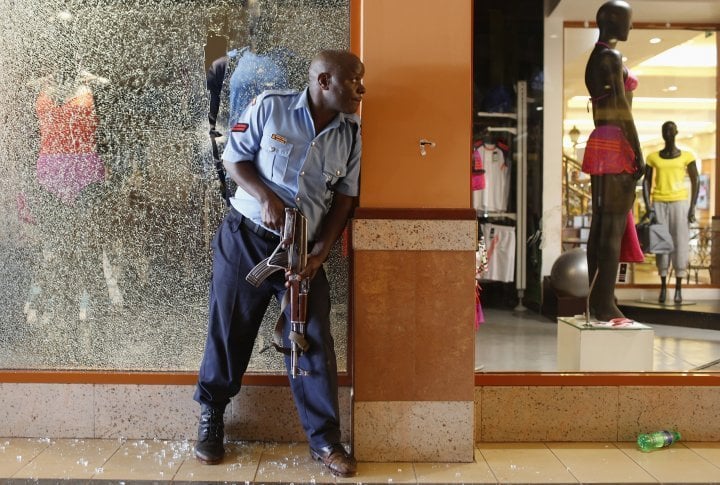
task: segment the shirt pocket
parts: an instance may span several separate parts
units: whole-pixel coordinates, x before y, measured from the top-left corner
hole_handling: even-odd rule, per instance
[[[327,160],[323,168],[323,177],[328,191],[334,191],[337,184],[347,173],[347,165],[344,163],[339,161]]]
[[[281,183],[282,182],[289,163],[289,160],[293,145],[286,142],[284,143],[271,137],[271,135],[264,135],[260,144],[261,151],[263,156],[260,162],[260,171],[268,178],[275,182]]]

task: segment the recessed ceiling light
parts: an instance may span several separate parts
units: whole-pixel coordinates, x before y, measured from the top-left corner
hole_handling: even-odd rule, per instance
[[[652,44],[657,44],[661,42],[662,40],[662,39],[658,37],[654,37],[649,40],[649,42]]]
[[[674,85],[673,85],[666,87],[665,91],[673,92],[678,90],[678,87]]]

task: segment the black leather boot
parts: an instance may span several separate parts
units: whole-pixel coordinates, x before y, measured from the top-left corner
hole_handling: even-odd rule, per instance
[[[201,412],[198,429],[198,435],[195,450],[195,455],[198,460],[205,464],[211,465],[219,463],[224,458],[224,424],[223,419],[224,409],[218,409],[205,405],[201,405]]]

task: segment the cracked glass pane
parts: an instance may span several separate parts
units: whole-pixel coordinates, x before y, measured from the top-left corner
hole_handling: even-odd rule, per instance
[[[0,0],[0,88],[7,94],[0,103],[0,224],[6,229],[0,232],[0,306],[3,310],[3,324],[0,328],[0,369],[80,369],[196,371],[201,360],[207,323],[207,300],[211,261],[210,241],[225,211],[210,136],[207,68],[228,53],[225,78],[221,79],[213,140],[221,152],[228,123],[234,114],[232,103],[241,106],[255,89],[303,88],[310,58],[322,48],[347,48],[349,44],[349,0],[216,0],[212,3],[186,0],[25,0]],[[327,266],[333,289],[333,327],[340,370],[347,370],[348,256],[339,242]],[[266,317],[249,370],[255,372],[284,372],[283,359],[275,352],[257,353],[270,339],[279,306],[274,304]]]

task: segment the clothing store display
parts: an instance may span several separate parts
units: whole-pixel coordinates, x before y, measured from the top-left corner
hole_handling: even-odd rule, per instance
[[[487,223],[481,225],[482,231],[486,241],[488,262],[487,270],[483,276],[483,279],[504,282],[513,282],[515,274],[516,235],[514,226],[506,226],[497,224]]]
[[[699,193],[699,176],[695,153],[679,149],[674,142],[678,132],[678,128],[674,121],[666,121],[660,128],[665,145],[662,149],[647,156],[645,176],[643,182],[643,198],[648,211],[647,216],[650,223],[656,223],[667,229],[668,234],[663,235],[671,239],[661,251],[656,251],[656,264],[661,282],[661,286],[658,301],[664,303],[667,296],[667,276],[671,259],[676,278],[676,285],[673,301],[677,304],[682,303],[682,279],[686,276],[689,257],[689,224],[696,221],[695,210]],[[686,185],[686,176],[690,183]]]
[[[644,255],[639,241],[632,211],[627,213],[625,230],[621,242],[619,262],[644,262]]]
[[[656,254],[656,258],[661,254],[667,254],[673,251],[674,244],[668,228],[666,224],[647,220],[638,224],[636,227],[642,249],[645,253]]]
[[[620,127],[613,125],[600,125],[592,131],[587,142],[583,158],[582,172],[593,175],[628,173],[635,173],[636,168],[634,151],[624,135]]]
[[[484,177],[485,189],[473,190],[473,205],[475,209],[486,212],[503,212],[507,210],[510,190],[510,168],[504,152],[495,144],[484,144],[474,150],[473,158],[477,161],[475,166],[482,166],[484,170]]]
[[[639,83],[637,76],[625,66],[623,66],[623,79],[624,89],[626,93],[632,92],[638,87]],[[593,102],[606,98],[612,94],[609,91],[608,93],[604,94],[594,97],[590,97],[588,101]],[[597,41],[595,45],[604,47],[608,49],[613,49],[613,47],[607,43],[601,41]]]
[[[600,125],[593,130],[588,140],[583,158],[582,172],[592,175],[627,173],[635,173],[636,169],[634,151],[619,126],[611,125]],[[639,84],[637,77],[623,65],[623,75],[625,93],[633,92]],[[608,92],[598,96],[589,98],[590,102],[595,102],[608,97],[612,94]],[[614,48],[606,42],[598,41],[595,45],[610,49]]]
[[[659,254],[656,254],[656,264],[660,276],[667,276],[670,261],[671,261],[677,278],[684,278],[687,274],[687,269],[689,257],[689,224],[687,218],[689,204],[688,200],[680,200],[671,202],[654,202],[653,205],[657,221],[662,224],[666,225],[672,239],[673,247],[671,251]]]
[[[698,159],[691,151],[683,150],[677,157],[671,158],[663,158],[659,152],[654,152],[647,156],[646,162],[648,166],[652,167],[655,172],[655,180],[652,189],[652,200],[659,202],[668,202],[683,201],[689,199],[689,193],[685,181],[687,174],[687,168],[690,163]]]
[[[475,330],[479,329],[480,325],[484,322],[484,314],[482,308],[481,298],[480,296],[481,292],[481,288],[480,284],[476,280],[475,293]]]
[[[482,144],[473,149],[472,154],[471,184],[471,190],[482,190],[486,188],[485,171],[481,152]]]
[[[36,111],[40,126],[40,149],[37,161],[37,182],[67,204],[72,204],[85,187],[93,183],[105,181],[104,165],[96,152],[96,132],[98,124],[92,93],[87,89],[80,89],[71,97],[58,103],[45,92],[41,92],[36,101]]]

